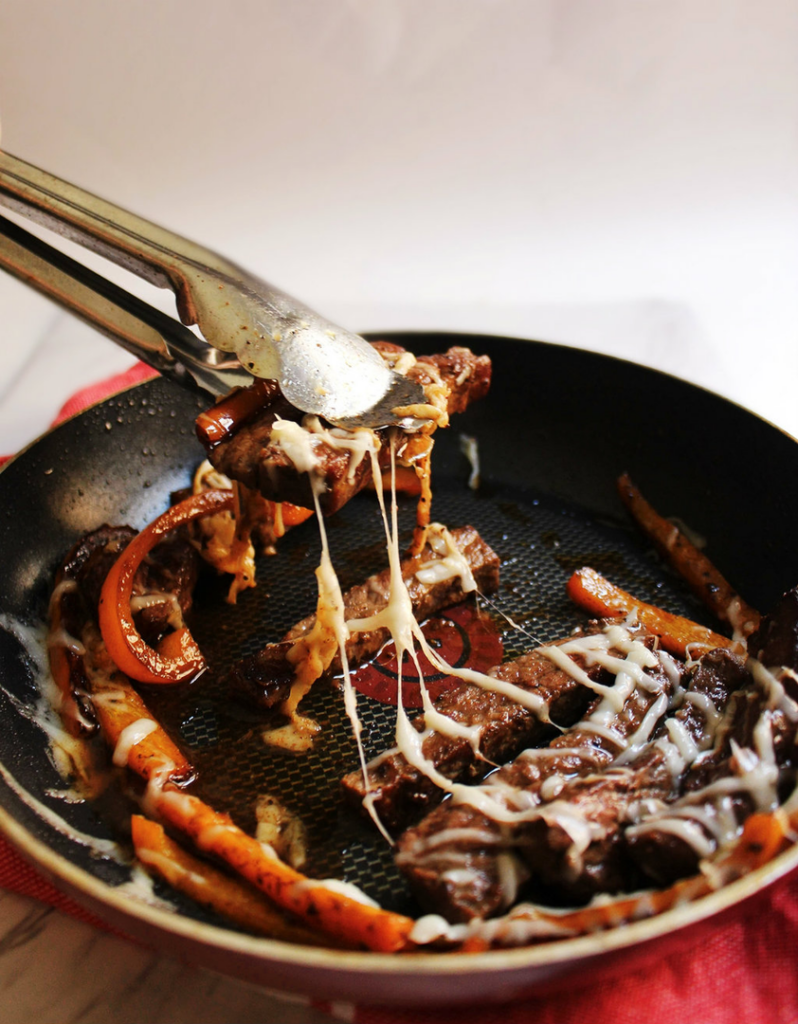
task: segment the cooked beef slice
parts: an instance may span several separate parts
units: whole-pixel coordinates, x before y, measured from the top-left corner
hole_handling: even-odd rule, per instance
[[[266,645],[262,650],[236,663],[228,672],[228,681],[233,695],[260,708],[269,709],[280,703],[289,695],[294,672],[287,657],[295,641],[310,633],[315,623],[314,613],[295,625],[280,642]],[[402,561],[402,576],[407,585],[415,618],[420,622],[439,610],[464,601],[468,596],[458,575],[433,583],[421,583],[416,574],[422,564],[434,562],[441,557],[428,545],[419,555]],[[466,560],[479,590],[486,595],[495,592],[499,582],[499,558],[472,527],[466,526],[449,531],[455,544]],[[386,608],[390,593],[390,569],[385,569],[344,593],[344,613],[346,621],[371,617]],[[386,627],[352,635],[346,644],[347,661],[353,667],[378,652],[390,636]],[[336,654],[328,672],[334,674],[342,670],[340,655]]]
[[[226,439],[209,449],[208,456],[215,467],[233,479],[238,480],[273,501],[287,501],[303,507],[314,508],[309,474],[299,471],[281,446],[272,442],[272,428],[277,418],[299,421],[303,416],[280,396],[264,406],[258,414],[246,421]],[[486,394],[490,385],[491,364],[489,358],[475,355],[465,348],[453,347],[443,354],[419,358],[407,374],[426,384],[438,377],[449,387],[448,409],[450,413],[462,412],[470,403]],[[323,487],[319,498],[322,512],[328,516],[338,510],[369,481],[372,471],[370,458],[363,458],[355,466],[349,452],[318,441],[314,447],[318,465],[312,470]],[[385,467],[389,462],[388,430],[377,431],[381,442],[380,463]],[[400,431],[397,447],[412,436]]]

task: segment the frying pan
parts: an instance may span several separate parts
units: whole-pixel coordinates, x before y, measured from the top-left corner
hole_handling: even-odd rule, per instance
[[[545,343],[437,333],[387,336],[419,354],[462,344],[493,357],[493,390],[437,439],[433,516],[453,526],[471,521],[502,557],[502,583],[496,604],[524,626],[526,636],[504,628],[505,657],[569,632],[580,618],[564,596],[564,582],[576,566],[591,564],[639,596],[712,625],[705,613],[626,521],[613,484],[626,469],[654,505],[709,538],[708,554],[750,603],[765,610],[798,579],[797,527],[798,443],[755,415],[689,383],[616,359]],[[37,641],[30,630],[44,619],[55,567],[79,535],[105,522],[142,526],[165,508],[171,492],[185,486],[202,455],[192,429],[201,401],[159,378],[109,399],[51,431],[8,464],[0,475],[0,675],[0,829],[57,884],[111,923],[148,943],[244,979],[322,997],[427,1005],[505,998],[561,982],[570,972],[600,965],[605,973],[700,940],[729,910],[798,866],[798,850],[788,851],[760,870],[694,904],[603,934],[468,957],[433,954],[392,956],[309,949],[243,935],[167,891],[177,914],[133,900],[118,889],[131,878],[129,866],[98,857],[81,836],[112,838],[111,826],[87,804],[70,804],[52,795],[65,787],[48,756],[46,738],[29,713],[36,703]],[[254,799],[263,792],[277,794],[308,823],[312,872],[316,877],[347,877],[391,908],[414,911],[410,898],[393,871],[388,848],[340,806],[336,781],[356,764],[338,690],[320,683],[311,693],[308,711],[324,723],[324,741],[307,759],[277,754],[250,740],[258,724],[214,689],[219,667],[278,636],[314,607],[318,538],[311,522],[284,537],[277,555],[261,561],[259,586],[229,610],[212,580],[199,596],[194,630],[212,666],[204,684],[159,693],[153,711],[190,751],[210,802],[247,824]],[[381,527],[372,498],[362,494],[328,523],[334,559],[344,588],[382,566]],[[368,756],[390,744],[393,708],[361,696]],[[457,442],[460,432],[477,438],[483,483],[476,493],[467,488],[469,468]]]

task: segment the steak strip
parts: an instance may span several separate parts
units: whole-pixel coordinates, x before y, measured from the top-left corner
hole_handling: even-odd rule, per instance
[[[315,613],[295,625],[280,642],[266,645],[261,651],[238,662],[228,672],[228,683],[233,695],[260,708],[267,709],[274,707],[288,697],[294,677],[294,669],[287,657],[295,641],[311,632],[316,618]],[[422,583],[415,575],[422,565],[442,558],[428,545],[418,556],[402,561],[402,575],[408,588],[415,618],[421,621],[444,608],[464,601],[469,595],[463,589],[461,578],[456,576],[434,583]],[[479,590],[486,594],[496,592],[499,582],[499,558],[470,525],[450,531],[450,535],[467,562]],[[346,621],[373,616],[387,606],[390,593],[390,570],[386,569],[344,593],[344,613]],[[350,665],[361,663],[378,652],[389,638],[389,631],[383,628],[353,635],[346,643],[346,654]],[[342,670],[340,655],[336,654],[328,671],[334,675]]]
[[[568,803],[570,814],[589,829],[590,843],[576,854],[572,838],[556,819],[538,819],[520,829],[517,851],[538,882],[571,903],[584,903],[598,893],[614,893],[635,888],[641,875],[629,858],[622,827],[631,809],[677,798],[686,768],[702,752],[712,757],[725,721],[724,714],[734,693],[749,683],[743,659],[722,648],[707,653],[686,675],[687,690],[680,708],[665,720],[661,735],[626,767],[576,779],[566,785],[556,797]]]
[[[540,652],[535,650],[491,670],[489,674],[498,680],[511,684],[538,697],[550,720],[501,693],[463,681],[439,695],[434,704],[436,710],[461,725],[480,726],[479,758],[467,739],[430,730],[424,737],[422,754],[441,774],[456,782],[476,782],[494,765],[506,762],[526,748],[547,742],[562,728],[572,725],[585,711],[593,695]],[[346,798],[360,808],[367,793],[383,824],[393,830],[401,829],[438,803],[444,795],[441,789],[417,768],[409,764],[399,750],[393,749],[372,760],[367,767],[368,788],[360,772],[349,773],[342,781]],[[588,666],[577,659],[593,681],[608,683],[612,677],[598,665]],[[424,714],[413,718],[412,724],[419,733],[426,733]],[[600,624],[590,623],[586,635],[600,631]],[[579,633],[559,642],[566,645]]]
[[[396,863],[424,908],[455,922],[488,917],[510,906],[533,865],[526,864],[524,840],[529,823],[522,815],[541,816],[567,831],[574,851],[588,844],[589,830],[572,814],[566,799],[559,799],[568,779],[597,772],[646,743],[660,718],[664,715],[675,684],[671,658],[666,672],[662,659],[669,656],[654,654],[655,638],[640,627],[631,632],[613,623],[603,629],[611,648],[604,653],[615,658],[616,679],[609,691],[592,700],[587,716],[544,748],[528,749],[477,787],[475,798],[490,798],[505,821],[497,820],[470,803],[447,801],[398,839]],[[581,655],[589,662],[594,659],[586,644]]]
[[[640,808],[634,825],[627,829],[624,837],[628,855],[648,878],[661,885],[696,873],[701,861],[734,840],[747,817],[756,811],[770,811],[795,787],[797,762],[795,746],[798,723],[798,689],[790,672],[798,671],[798,588],[786,593],[749,640],[749,651],[757,660],[748,662],[748,690],[736,695],[733,721],[722,745],[714,753],[697,760],[684,777],[678,802],[670,807]],[[768,672],[763,665],[777,666]]]
[[[217,469],[273,501],[285,501],[307,508],[313,508],[313,496],[308,473],[299,471],[283,449],[272,441],[272,428],[277,418],[300,422],[304,416],[280,395],[270,401],[223,440],[208,448],[208,458]],[[444,354],[420,357],[406,375],[424,384],[433,383],[438,376],[449,389],[447,406],[449,414],[464,411],[471,402],[485,395],[490,387],[491,365],[488,357],[474,355],[468,348],[452,347]],[[356,465],[349,451],[332,447],[318,438],[313,444],[318,463],[312,471],[323,484],[320,502],[323,515],[330,515],[339,509],[366,485],[372,474],[371,459],[363,458]],[[397,455],[401,461],[404,446],[408,456],[420,436],[398,431]],[[376,431],[381,444],[379,459],[383,469],[389,464],[388,428]],[[391,357],[403,354],[401,347],[376,342],[376,346]],[[425,442],[425,450],[429,449],[429,438]]]

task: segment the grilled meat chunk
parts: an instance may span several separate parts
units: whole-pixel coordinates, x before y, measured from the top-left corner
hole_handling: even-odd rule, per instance
[[[231,478],[275,501],[287,501],[303,507],[313,508],[313,497],[308,474],[298,470],[283,448],[272,441],[272,427],[278,418],[299,422],[303,416],[280,395],[262,407],[259,412],[232,431],[230,436],[210,448],[209,457],[214,466]],[[407,373],[424,384],[441,381],[450,389],[447,404],[449,413],[462,412],[473,401],[485,395],[490,387],[491,366],[489,358],[476,356],[466,348],[453,347],[444,354],[420,357]],[[369,481],[372,470],[369,458],[353,459],[349,450],[334,447],[317,437],[312,444],[317,463],[313,471],[323,485],[320,501],[323,514],[329,515],[338,510]],[[377,343],[386,354],[398,357],[403,351],[397,346]],[[389,458],[389,448],[384,442],[380,452],[381,465],[387,466]],[[413,436],[405,434],[399,438],[397,449],[400,459],[402,446],[410,442]],[[382,442],[387,440],[387,430],[377,432]]]
[[[134,580],[132,606],[137,627],[146,641],[153,645],[168,631],[178,611],[182,616],[190,610],[200,568],[200,558],[193,546],[178,533],[159,544],[141,565]],[[77,583],[79,594],[65,595],[64,611],[69,615],[69,607],[85,604],[86,610],[96,620],[100,594],[107,574],[124,549],[138,532],[129,526],[114,527],[103,525],[80,539],[65,558],[57,579],[72,579]]]
[[[536,650],[491,670],[490,676],[515,686],[539,700],[550,721],[503,693],[463,681],[438,696],[434,704],[436,710],[460,725],[480,727],[478,758],[468,739],[430,730],[422,742],[422,754],[443,775],[455,782],[478,781],[492,765],[505,762],[527,747],[545,742],[556,734],[557,729],[572,725],[587,708],[592,694]],[[436,785],[397,750],[393,748],[368,763],[368,791],[361,773],[356,771],[344,777],[342,783],[347,800],[358,808],[368,792],[382,823],[392,830],[402,829],[439,802],[444,794]],[[598,665],[588,670],[592,679],[608,681],[609,677]],[[415,717],[411,723],[420,734],[427,731],[423,714]]]
[[[672,805],[652,807],[649,813],[641,813],[623,836],[628,853],[646,877],[662,885],[696,873],[702,860],[734,841],[747,816],[757,811],[769,811],[795,786],[798,763],[795,746],[798,717],[794,673],[798,668],[797,624],[798,620],[798,587],[786,593],[749,640],[749,651],[757,660],[748,662],[749,670],[734,697],[730,724],[717,748],[695,761],[683,777],[678,798]]]
[[[634,809],[673,800],[679,793],[684,774],[692,759],[705,752],[711,756],[723,730],[724,714],[733,694],[748,683],[743,659],[723,648],[707,653],[685,676],[686,693],[679,708],[665,719],[660,736],[626,766],[570,781],[556,797],[569,805],[569,815],[589,831],[589,845],[577,848],[571,835],[555,817],[535,819],[522,829],[520,854],[538,881],[572,902],[582,902],[601,892],[617,892],[634,888],[644,876],[635,868],[624,841],[623,826]]]
[[[238,662],[229,672],[228,679],[232,694],[263,709],[273,708],[288,696],[294,673],[288,655],[294,641],[310,633],[315,622],[315,613],[295,625],[280,642],[266,645],[261,651]],[[408,587],[415,618],[421,621],[440,610],[463,601],[469,596],[463,589],[461,577],[456,575],[433,583],[421,583],[416,574],[421,565],[437,561],[441,556],[428,546],[418,556],[404,560],[402,564],[402,575]],[[465,559],[480,591],[486,594],[495,593],[499,582],[499,558],[471,526],[450,530],[450,536]],[[370,617],[387,607],[390,591],[390,570],[386,569],[344,593],[344,613],[347,621]],[[378,652],[389,637],[389,630],[382,628],[353,635],[346,643],[347,658],[350,665],[361,663]],[[336,654],[329,670],[333,674],[341,671],[340,655]]]
[[[798,670],[798,586],[783,595],[772,611],[761,621],[759,629],[750,635],[748,642],[748,654],[768,666],[781,666],[789,668],[794,671]],[[794,681],[784,680],[789,685],[795,691]]]
[[[515,902],[518,887],[535,868],[534,843],[527,859],[526,835],[539,818],[553,823],[568,836],[572,847],[586,846],[590,831],[560,796],[569,779],[598,773],[620,757],[632,754],[649,739],[660,718],[665,714],[675,683],[672,660],[654,650],[656,641],[643,628],[631,631],[612,623],[599,633],[559,647],[560,655],[575,660],[571,676],[579,677],[580,662],[601,664],[616,677],[611,685],[601,682],[584,718],[545,747],[527,749],[511,763],[498,770],[470,794],[462,792],[427,815],[419,825],[402,834],[397,845],[397,863],[422,905],[454,922],[490,916]]]
[[[480,727],[479,758],[467,738],[428,730],[422,745],[423,756],[442,774],[455,782],[471,782],[480,779],[492,764],[507,762],[527,747],[538,746],[553,738],[558,730],[572,726],[586,710],[593,694],[539,651],[535,650],[493,669],[489,675],[529,693],[540,707],[525,706],[510,695],[465,682],[440,695],[435,703],[436,710],[460,725]],[[438,802],[443,792],[417,768],[409,764],[399,750],[391,750],[374,759],[368,766],[368,793],[384,824],[393,829],[404,827]],[[577,652],[572,655],[574,663],[583,669],[591,681],[606,684],[614,678],[597,661],[590,664]],[[360,805],[367,792],[361,773],[353,772],[342,781],[349,801]],[[594,622],[551,647],[569,645],[581,636],[590,636],[601,632],[603,623]],[[424,716],[420,715],[412,721],[417,732],[425,732]]]
[[[796,725],[781,709],[768,709],[762,694],[748,691],[735,696],[734,719],[729,738],[739,737],[734,753],[724,744],[724,756],[717,756],[695,766],[687,772],[682,782],[681,795],[673,803],[662,805],[657,802],[624,831],[623,840],[629,859],[636,864],[644,877],[658,885],[665,885],[697,873],[703,860],[735,840],[746,818],[756,811],[775,810],[782,786],[787,782],[787,791],[796,786],[794,753]],[[755,731],[761,728],[774,755],[771,764],[763,763],[756,751]],[[746,738],[753,746],[745,746]]]

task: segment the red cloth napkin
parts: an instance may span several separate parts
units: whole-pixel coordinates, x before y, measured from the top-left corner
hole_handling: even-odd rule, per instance
[[[357,1024],[528,1024],[628,1024],[673,1024],[720,1024],[798,1022],[798,873],[793,873],[755,900],[748,901],[723,920],[709,936],[696,940],[687,929],[682,948],[644,966],[619,971],[616,966],[606,978],[597,970],[579,970],[562,983],[562,990],[509,1004],[460,1007],[436,1010],[402,1010],[344,1003],[313,1003],[316,1008]],[[0,887],[38,899],[95,926],[107,928],[104,923],[57,890],[0,838]],[[70,398],[58,413],[56,423],[113,393],[157,374],[140,362],[127,371],[86,388]]]

